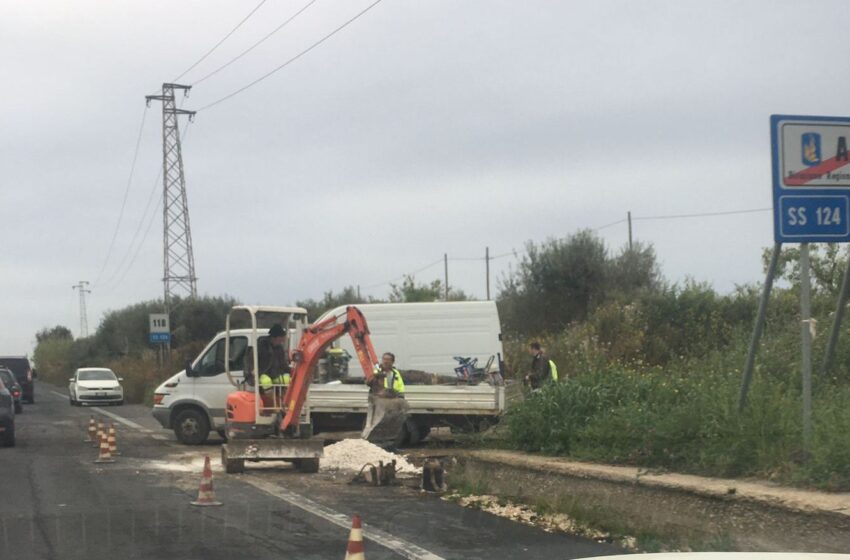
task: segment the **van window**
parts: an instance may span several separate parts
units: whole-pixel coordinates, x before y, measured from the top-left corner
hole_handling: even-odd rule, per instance
[[[225,339],[221,339],[203,355],[195,369],[201,376],[213,376],[221,374],[225,371],[224,364],[225,354],[224,347]],[[241,370],[241,366],[247,343],[247,337],[231,337],[230,342],[230,371],[236,371]]]

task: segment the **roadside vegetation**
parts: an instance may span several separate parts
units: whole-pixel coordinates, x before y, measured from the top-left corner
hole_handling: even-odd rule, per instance
[[[845,331],[828,376],[818,375],[846,257],[828,245],[814,249],[814,311],[820,331],[814,342],[814,440],[809,457],[801,449],[800,319],[795,250],[784,251],[779,286],[774,289],[748,404],[741,414],[737,408],[741,375],[757,306],[758,286],[742,286],[732,294],[720,295],[709,286],[691,280],[675,286],[660,279],[651,248],[642,247],[612,255],[589,233],[532,247],[513,276],[507,279],[499,301],[503,319],[512,329],[505,351],[519,380],[531,359],[524,353],[529,340],[538,339],[558,366],[561,382],[530,396],[509,412],[503,446],[585,460],[719,476],[763,478],[784,483],[834,490],[850,490],[850,339]]]

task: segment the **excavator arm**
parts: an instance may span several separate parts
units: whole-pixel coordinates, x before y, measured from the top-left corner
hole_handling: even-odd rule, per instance
[[[364,315],[359,309],[353,306],[347,306],[345,315],[333,316],[307,327],[301,338],[297,348],[292,354],[293,368],[291,374],[291,380],[283,400],[285,414],[279,427],[282,432],[298,422],[303,405],[306,400],[311,379],[311,373],[326,349],[331,343],[347,334],[351,336],[357,356],[363,370],[367,385],[375,382],[374,369],[378,362]]]

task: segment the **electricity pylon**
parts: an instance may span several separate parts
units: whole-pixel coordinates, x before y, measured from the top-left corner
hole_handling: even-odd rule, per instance
[[[163,265],[164,299],[167,311],[173,297],[181,295],[193,298],[197,296],[197,286],[183,164],[181,143],[178,125],[178,115],[187,115],[192,119],[195,112],[177,108],[175,102],[175,90],[180,89],[187,93],[191,86],[163,83],[161,95],[146,95],[148,106],[152,100],[162,100],[163,134]]]

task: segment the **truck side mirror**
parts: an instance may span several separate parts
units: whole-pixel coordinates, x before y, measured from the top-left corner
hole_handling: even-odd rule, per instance
[[[196,376],[196,372],[193,369],[191,360],[187,360],[185,366],[185,370],[186,374],[188,377],[192,377]]]

